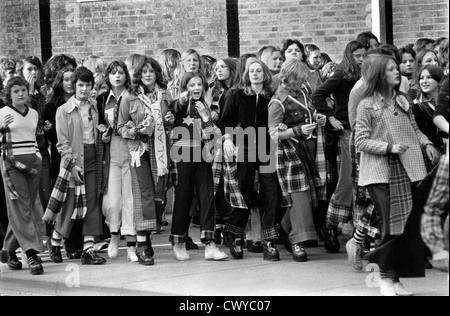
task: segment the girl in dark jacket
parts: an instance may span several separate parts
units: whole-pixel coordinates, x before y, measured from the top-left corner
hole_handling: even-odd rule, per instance
[[[243,240],[244,230],[248,220],[252,204],[252,195],[257,170],[259,173],[259,178],[261,202],[261,209],[264,214],[262,227],[264,260],[279,261],[279,254],[273,242],[277,235],[275,228],[275,219],[276,211],[279,205],[279,196],[277,179],[275,167],[271,168],[270,163],[274,161],[271,156],[267,156],[267,152],[270,148],[270,137],[268,133],[268,105],[273,94],[270,87],[271,81],[271,72],[263,62],[255,61],[250,63],[244,74],[244,88],[236,91],[227,100],[224,112],[219,125],[224,136],[224,153],[229,162],[236,156],[237,168],[237,180],[239,184],[239,189],[245,202],[239,208],[235,208],[231,217],[228,221],[224,231],[230,235],[228,243],[231,254],[238,259],[243,258]],[[249,137],[246,143],[245,134]],[[226,197],[230,200],[230,196]]]
[[[327,116],[327,128],[330,133],[334,134],[339,138],[340,156],[339,177],[337,186],[331,198],[329,207],[327,213],[327,220],[326,224],[321,231],[323,235],[325,243],[325,248],[330,252],[339,252],[340,246],[337,236],[337,229],[339,222],[347,223],[351,218],[353,193],[352,195],[351,161],[349,145],[350,129],[348,114],[348,104],[350,92],[356,82],[360,79],[361,73],[361,66],[366,50],[361,42],[351,41],[346,47],[343,60],[339,65],[335,73],[316,90],[312,96],[312,102],[314,107],[318,112]],[[327,99],[332,93],[335,101],[334,109],[328,106]]]

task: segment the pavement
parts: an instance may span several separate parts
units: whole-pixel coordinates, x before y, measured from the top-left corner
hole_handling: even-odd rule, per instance
[[[166,226],[161,234],[152,236],[155,253],[155,265],[148,267],[126,261],[126,249],[125,240],[121,241],[119,256],[114,259],[109,259],[106,253],[100,254],[108,260],[104,266],[82,266],[79,260],[66,260],[61,264],[53,264],[46,253],[42,255],[45,273],[36,277],[31,275],[26,264],[22,271],[10,271],[6,264],[0,264],[0,296],[7,296],[185,296],[266,296],[379,296],[378,280],[379,276],[376,267],[369,265],[361,272],[357,272],[348,264],[344,246],[348,236],[340,235],[341,252],[337,254],[327,253],[320,242],[317,248],[307,248],[309,260],[302,263],[294,262],[291,255],[282,246],[278,246],[281,256],[281,262],[265,262],[260,254],[246,252],[243,260],[235,260],[230,257],[227,261],[215,262],[204,260],[204,246],[199,243],[199,228],[191,227],[190,234],[201,249],[188,252],[193,260],[179,263],[175,258],[171,246],[168,241],[170,226]],[[402,279],[405,287],[417,296],[449,296],[448,274],[432,269],[426,271],[426,278]],[[219,246],[222,250],[229,254],[227,246]]]

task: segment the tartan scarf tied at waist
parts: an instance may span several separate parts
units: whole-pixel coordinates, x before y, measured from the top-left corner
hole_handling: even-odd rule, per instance
[[[237,174],[237,161],[229,161],[228,159],[224,159],[223,168],[224,178],[224,182],[225,198],[227,202],[229,202],[232,208],[248,209],[243,196],[240,189]]]
[[[39,172],[35,169],[31,168],[20,162],[15,160],[12,147],[12,138],[10,130],[8,128],[5,135],[2,137],[1,141],[2,151],[4,156],[3,163],[3,168],[5,172],[4,177],[5,182],[9,190],[9,195],[11,200],[15,200],[19,198],[19,194],[18,194],[12,181],[7,168],[12,166],[25,173],[31,175],[35,175]]]
[[[42,220],[49,222],[55,222],[57,214],[60,212],[66,199],[69,189],[71,175],[72,169],[76,163],[75,159],[67,158],[64,163],[63,167],[61,169],[57,179],[44,215]],[[71,219],[82,219],[85,217],[87,210],[87,204],[86,193],[84,184],[76,184],[75,191],[75,208]]]
[[[320,175],[317,170],[315,160],[306,139],[302,138],[292,139],[282,140],[278,142],[277,157],[278,155],[277,168],[277,173],[283,196],[283,201],[282,206],[287,207],[292,206],[292,201],[289,195],[291,193],[300,192],[310,190],[312,205],[314,207],[318,205],[318,199],[317,190],[321,183]],[[298,152],[293,142],[299,142],[300,149]]]
[[[410,180],[401,162],[399,155],[395,154],[388,154],[388,158],[390,170],[389,182],[390,198],[390,235],[397,236],[403,234],[407,220],[412,210],[413,204],[413,200]]]

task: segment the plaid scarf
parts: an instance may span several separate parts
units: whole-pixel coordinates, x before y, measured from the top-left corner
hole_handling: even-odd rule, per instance
[[[315,161],[308,145],[307,140],[303,139],[290,139],[286,140],[282,140],[278,142],[277,157],[277,172],[280,185],[283,197],[282,207],[289,207],[293,205],[289,194],[292,193],[305,191],[309,189],[311,194],[311,199],[313,207],[318,206],[318,199],[317,190],[321,185],[320,180],[320,176],[315,165]],[[293,142],[294,141],[299,142],[300,149],[298,152]]]
[[[390,169],[390,177],[389,181],[390,195],[390,235],[397,236],[402,234],[413,206],[413,200],[410,180],[401,162],[400,157],[396,154],[389,154],[388,157]]]
[[[4,158],[3,161],[4,176],[4,180],[9,190],[9,195],[11,200],[15,200],[19,198],[19,194],[17,192],[9,174],[8,168],[12,166],[25,173],[25,174],[36,175],[38,170],[29,167],[15,160],[12,147],[12,136],[10,131],[8,127],[5,134],[2,138],[2,150]]]
[[[243,196],[240,190],[239,183],[237,176],[237,162],[233,160],[232,162],[227,159],[225,159],[223,164],[224,180],[225,199],[230,204],[232,208],[248,209]]]
[[[69,188],[72,169],[75,165],[75,159],[67,158],[64,163],[63,167],[61,169],[57,179],[44,215],[42,220],[49,222],[54,222],[58,213],[60,212],[66,199]],[[85,191],[85,184],[80,185],[76,184],[75,191],[75,208],[71,219],[81,219],[85,217],[87,210],[87,201]]]

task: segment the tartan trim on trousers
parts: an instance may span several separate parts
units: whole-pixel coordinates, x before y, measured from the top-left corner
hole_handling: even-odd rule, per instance
[[[352,130],[349,141],[350,153],[352,164],[352,170],[353,192],[354,197],[353,204],[354,205],[353,212],[353,222],[357,230],[374,238],[381,235],[379,228],[371,226],[371,219],[375,206],[367,189],[358,185],[360,153],[356,151],[355,141],[355,132]]]
[[[204,244],[210,241],[214,241],[215,239],[215,232],[213,231],[202,230],[201,233],[201,242]]]
[[[402,234],[409,216],[412,210],[413,204],[413,200],[410,180],[406,172],[398,154],[389,154],[388,157],[390,169],[389,183],[390,197],[390,235],[397,236]]]
[[[278,238],[278,233],[275,227],[268,229],[266,229],[262,230],[262,236],[263,240],[273,241],[274,240]]]
[[[75,159],[67,158],[64,162],[63,167],[61,168],[51,194],[51,196],[43,217],[43,221],[54,222],[56,219],[56,215],[61,212],[64,203],[66,199],[69,188],[71,173],[72,169],[75,164]]]
[[[327,212],[327,222],[330,222],[335,224],[342,223],[347,223],[351,218],[352,220],[352,206],[348,206],[337,204],[331,198]]]
[[[172,243],[185,243],[186,241],[186,236],[184,235],[173,235],[171,234],[169,238],[169,241]]]
[[[238,238],[243,238],[245,234],[245,228],[240,227],[232,225],[231,225],[227,223],[222,231],[229,235],[231,234],[237,237]]]

